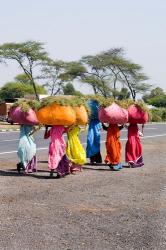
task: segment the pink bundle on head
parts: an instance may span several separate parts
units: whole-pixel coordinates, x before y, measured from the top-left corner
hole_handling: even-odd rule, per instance
[[[99,113],[99,120],[104,123],[119,124],[123,124],[128,122],[128,111],[122,108],[118,105],[115,103],[111,103],[113,104],[105,108],[100,108]]]
[[[142,110],[140,106],[136,105],[132,104],[134,105],[129,106],[128,110],[129,118],[129,123],[132,123],[143,124],[147,122],[148,122],[149,116],[147,111]]]
[[[12,120],[13,121],[16,123],[18,123],[22,125],[24,124],[27,125],[35,125],[39,123],[34,110],[30,108],[29,111],[25,112],[22,111],[21,107],[13,107],[10,109],[9,116]]]

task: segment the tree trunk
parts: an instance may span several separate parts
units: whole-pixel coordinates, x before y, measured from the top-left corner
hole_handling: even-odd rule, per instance
[[[35,94],[37,100],[39,101],[40,99],[39,100],[39,95],[38,95],[35,83],[32,77],[32,82]]]

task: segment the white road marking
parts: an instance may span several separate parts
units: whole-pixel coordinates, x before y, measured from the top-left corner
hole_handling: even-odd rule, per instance
[[[146,128],[145,126],[145,130],[153,130],[158,128]]]
[[[156,130],[158,128],[149,128],[145,127],[145,131],[148,130]],[[126,129],[122,129],[121,132],[126,132],[128,130]],[[106,131],[102,131],[101,134],[106,134],[107,132]]]
[[[162,134],[158,135],[146,136],[141,137],[141,139],[144,139],[153,138],[166,136],[166,134]],[[0,155],[2,155],[15,153],[18,151],[10,151],[6,152],[0,152]],[[37,151],[44,150],[48,150],[48,147],[44,147],[40,148],[37,148]],[[122,138],[121,141],[125,141],[128,139],[126,138]],[[101,141],[100,143],[103,144],[101,143],[105,143],[105,141]],[[86,145],[86,142],[85,142],[83,143],[82,144],[82,145]]]
[[[17,130],[19,131],[0,131],[0,134],[3,134],[6,133],[4,134],[9,133],[7,134],[12,133],[19,133],[21,131]]]
[[[146,136],[141,137],[141,139],[151,138],[160,137],[166,136],[166,134],[162,134],[158,135]]]
[[[16,153],[18,151],[11,151],[7,152],[0,152],[0,155],[7,154]]]
[[[4,140],[0,141],[0,143],[5,142],[12,142],[20,140],[18,139],[6,139],[8,140]],[[156,128],[145,128],[145,130],[154,130],[158,128]],[[102,131],[101,134],[106,134],[106,131]],[[122,132],[127,131],[126,129],[124,130],[122,130]],[[64,135],[65,137],[68,135]]]
[[[145,124],[145,128],[147,128],[147,126],[161,125],[166,125],[166,122],[151,122],[153,123],[149,123]],[[0,131],[0,134],[3,133],[1,134],[6,133],[17,133],[21,132],[18,130],[16,131]],[[44,128],[40,129],[43,130],[44,130]]]
[[[7,142],[18,141],[20,139],[7,139],[9,140],[4,140],[0,141],[1,142]]]

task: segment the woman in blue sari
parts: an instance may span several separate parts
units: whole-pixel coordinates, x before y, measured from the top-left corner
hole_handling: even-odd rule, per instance
[[[102,127],[102,125],[98,119],[92,119],[89,124],[89,126],[87,138],[87,145],[86,150],[87,158],[90,158],[90,163],[102,163],[102,159],[100,151],[100,135]]]
[[[19,174],[21,170],[21,169],[26,173],[30,173],[35,172],[37,171],[37,167],[36,152],[36,145],[34,141],[34,139],[32,135],[34,131],[34,127],[31,125],[21,125],[20,130],[20,135],[18,149],[17,154],[20,160],[20,161],[17,165],[17,170]]]

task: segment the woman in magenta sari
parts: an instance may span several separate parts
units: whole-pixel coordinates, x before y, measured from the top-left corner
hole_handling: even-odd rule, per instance
[[[139,131],[138,126],[137,124],[130,124],[128,127],[128,139],[126,144],[125,153],[126,162],[128,163],[130,167],[134,168],[135,167],[141,167],[145,164],[143,162],[142,151],[142,147],[139,135]],[[143,125],[142,127],[142,135],[143,133]]]
[[[67,130],[64,126],[58,125],[54,125],[56,126],[52,126],[50,130],[48,130],[48,126],[46,126],[44,137],[46,139],[50,137],[51,139],[49,147],[48,166],[50,170],[50,177],[52,177],[55,170],[57,173],[57,178],[66,177],[64,176],[70,173],[70,162],[66,155],[66,143],[63,137],[63,134],[68,131]]]

